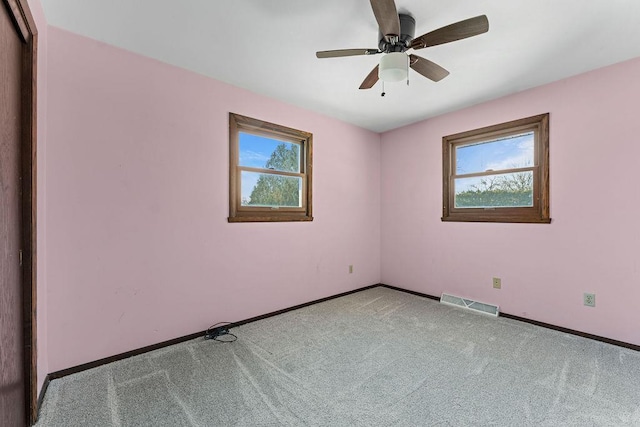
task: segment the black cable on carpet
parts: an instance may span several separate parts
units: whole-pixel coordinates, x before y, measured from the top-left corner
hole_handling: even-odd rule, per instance
[[[233,342],[237,340],[237,336],[229,331],[228,325],[232,322],[218,322],[208,328],[205,334],[204,338],[226,343]],[[218,326],[222,324],[224,326]]]

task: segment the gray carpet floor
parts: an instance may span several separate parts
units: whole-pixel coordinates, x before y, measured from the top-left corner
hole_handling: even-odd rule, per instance
[[[222,343],[197,339],[52,381],[45,398],[37,426],[462,426],[640,426],[640,353],[504,318],[493,318],[405,293],[378,287],[231,329],[239,337],[235,343]]]

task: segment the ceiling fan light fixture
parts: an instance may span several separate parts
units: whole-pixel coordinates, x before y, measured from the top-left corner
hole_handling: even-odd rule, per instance
[[[397,82],[406,79],[408,74],[408,56],[402,52],[392,52],[386,54],[381,58],[378,70],[378,75],[381,80],[385,82]]]

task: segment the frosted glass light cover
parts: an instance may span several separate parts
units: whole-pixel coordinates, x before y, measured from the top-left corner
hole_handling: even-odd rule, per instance
[[[401,52],[393,52],[385,55],[381,58],[379,66],[379,71],[378,75],[380,79],[386,82],[397,82],[407,78],[408,58],[406,54]]]

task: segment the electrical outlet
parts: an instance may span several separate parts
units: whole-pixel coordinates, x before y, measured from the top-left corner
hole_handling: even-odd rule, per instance
[[[595,294],[589,293],[584,293],[583,298],[584,306],[595,307]]]
[[[349,274],[352,274],[353,272],[353,265],[349,265],[349,269],[347,270],[349,270]]]
[[[501,289],[501,278],[494,277],[493,280],[493,288],[497,289]]]

